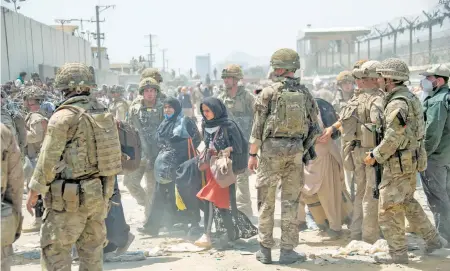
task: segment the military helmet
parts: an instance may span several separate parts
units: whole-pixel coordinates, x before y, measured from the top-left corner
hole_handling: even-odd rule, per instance
[[[33,85],[32,86],[28,86],[24,88],[23,95],[23,99],[25,100],[29,99],[40,100],[44,100],[45,98],[45,93],[40,87]]]
[[[123,86],[119,85],[113,85],[110,89],[111,92],[114,93],[121,93],[125,92],[125,88]]]
[[[380,63],[376,69],[376,71],[381,77],[401,81],[408,81],[410,72],[408,66],[405,62],[400,59],[396,58],[389,58],[384,60]]]
[[[271,58],[270,64],[274,69],[281,68],[292,70],[295,70],[300,68],[300,59],[298,53],[291,49],[285,48],[277,50],[275,53],[274,52]]]
[[[147,68],[142,71],[140,80],[142,80],[145,78],[146,78],[150,77],[154,79],[159,83],[163,82],[163,79],[161,74],[158,69],[154,68]]]
[[[355,78],[360,78],[358,79],[365,78],[378,78],[379,76],[377,72],[376,73],[376,69],[380,63],[379,61],[372,60],[370,61],[365,62],[359,67],[361,68],[355,68],[352,73]]]
[[[242,70],[240,66],[235,64],[230,64],[232,65],[228,65],[224,70],[223,68],[221,78],[223,79],[227,77],[232,77],[238,79],[238,80],[243,78],[243,75]]]
[[[54,88],[61,90],[69,89],[70,90],[78,90],[82,91],[90,88],[95,84],[95,80],[93,75],[91,71],[87,65],[80,63],[66,63],[60,68],[58,70],[55,77]]]
[[[141,94],[142,95],[145,89],[148,88],[152,88],[156,90],[158,92],[160,92],[160,88],[159,84],[154,78],[150,77],[146,77],[141,80],[139,84],[139,94]]]
[[[362,59],[357,61],[356,61],[353,66],[353,69],[356,69],[362,67],[360,66],[369,60],[363,59]]]
[[[354,79],[352,73],[349,71],[341,71],[336,78],[338,84],[348,82],[354,83]]]

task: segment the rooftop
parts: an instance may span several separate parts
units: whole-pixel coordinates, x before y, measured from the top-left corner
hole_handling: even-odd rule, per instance
[[[335,28],[306,28],[299,31],[298,35],[298,39],[301,39],[315,37],[325,36],[329,34],[350,34],[356,36],[366,35],[370,33],[371,31],[369,28],[365,27],[339,27]]]

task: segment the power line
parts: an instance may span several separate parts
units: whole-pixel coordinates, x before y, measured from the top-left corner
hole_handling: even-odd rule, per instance
[[[144,36],[149,38],[149,45],[145,47],[149,47],[149,54],[148,58],[149,66],[152,67],[153,67],[154,58],[153,49],[153,37],[157,36],[150,33],[150,34]]]

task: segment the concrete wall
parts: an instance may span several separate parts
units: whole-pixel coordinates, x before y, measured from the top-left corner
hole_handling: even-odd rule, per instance
[[[40,75],[43,80],[46,77],[54,77],[55,67],[58,67],[67,62],[81,62],[92,66],[92,59],[91,46],[89,42],[85,40],[57,30],[47,25],[40,23],[6,8],[2,7],[0,22],[1,28],[1,73],[0,82],[16,79],[21,71],[25,71],[29,75],[33,72],[43,72]]]

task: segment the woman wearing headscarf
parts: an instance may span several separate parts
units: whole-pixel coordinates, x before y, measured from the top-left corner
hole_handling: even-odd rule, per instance
[[[164,220],[169,228],[178,222],[189,222],[187,221],[179,221],[175,197],[175,177],[178,166],[189,159],[189,141],[192,140],[192,145],[196,150],[201,142],[201,137],[195,122],[183,115],[180,102],[176,98],[170,97],[165,99],[164,104],[164,119],[157,129],[156,136],[157,143],[160,150],[155,162],[154,176],[156,181],[156,188],[154,191],[153,200],[147,221],[144,226],[140,231],[152,235],[158,235],[162,223]],[[192,226],[198,226],[198,220],[196,225]]]
[[[249,238],[257,234],[257,229],[243,213],[238,211],[236,203],[235,185],[233,184],[228,187],[223,188],[219,186],[213,177],[209,166],[205,172],[207,184],[198,192],[197,197],[204,201],[204,219],[205,233],[194,243],[201,247],[211,247],[211,233],[212,223],[214,219],[216,232],[219,236],[221,240],[232,241],[242,238]],[[202,162],[209,164],[210,156],[227,149],[231,151],[230,158],[232,161],[232,167],[235,174],[246,168],[248,157],[248,143],[238,125],[228,117],[228,113],[226,107],[219,99],[213,97],[209,97],[204,99],[200,106],[200,110],[203,118],[202,125],[205,148],[204,152],[207,159]]]

